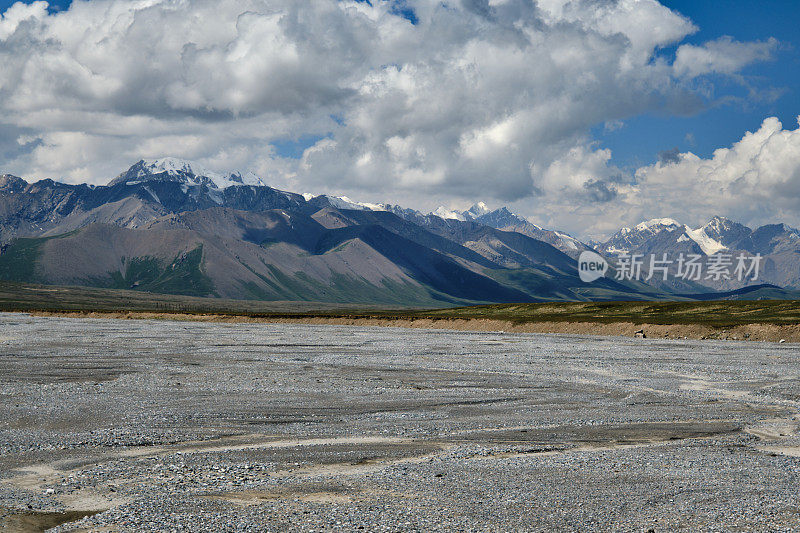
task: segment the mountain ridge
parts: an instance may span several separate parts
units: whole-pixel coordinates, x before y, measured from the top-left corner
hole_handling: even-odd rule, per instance
[[[189,295],[260,299],[287,299],[415,305],[446,305],[507,301],[536,301],[551,299],[651,299],[680,298],[705,289],[698,285],[674,286],[604,278],[592,286],[578,280],[576,257],[595,248],[565,233],[544,229],[504,207],[492,211],[481,201],[449,218],[389,204],[360,203],[345,196],[298,194],[269,187],[257,176],[239,172],[217,173],[195,163],[171,158],[139,161],[104,186],[68,185],[45,179],[32,183],[11,175],[0,176],[0,278],[24,281],[126,288],[157,291],[188,291]],[[797,231],[783,225],[764,226],[755,230],[716,215],[697,231],[666,218],[617,232],[626,245],[636,250],[702,253],[735,245],[745,250],[771,249],[766,271],[787,286],[797,282],[799,273],[788,267],[796,251]],[[614,257],[613,237],[596,248],[610,259]],[[709,290],[734,290],[739,288],[722,284]]]

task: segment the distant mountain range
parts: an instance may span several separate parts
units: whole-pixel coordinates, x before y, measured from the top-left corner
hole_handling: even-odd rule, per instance
[[[282,300],[429,306],[490,302],[525,302],[547,300],[599,300],[683,298],[707,299],[713,289],[733,291],[725,297],[736,297],[741,286],[719,283],[669,285],[606,277],[588,285],[579,280],[576,259],[581,252],[595,249],[610,260],[622,253],[701,253],[705,257],[722,250],[740,250],[767,255],[768,281],[789,289],[748,287],[741,297],[794,297],[793,288],[800,286],[800,238],[797,231],[782,225],[750,229],[717,216],[697,231],[667,219],[643,223],[633,229],[625,228],[595,248],[565,233],[542,228],[504,208],[492,211],[480,202],[462,213],[441,209],[429,214],[388,204],[364,204],[343,197],[303,195],[274,189],[249,172],[216,173],[191,162],[168,158],[137,163],[104,186],[69,185],[47,180],[31,183],[10,175],[0,176],[0,280],[132,289],[153,292],[246,299]]]
[[[751,256],[758,254],[763,257],[758,281],[784,287],[800,288],[800,231],[783,224],[772,224],[753,229],[720,216],[714,216],[707,224],[695,229],[671,219],[655,219],[641,223],[633,228],[622,228],[607,241],[596,246],[600,253],[609,257],[618,257],[624,254],[654,255],[675,261],[681,255],[695,254],[702,256],[705,265],[716,255],[739,256]],[[745,285],[737,280],[712,280],[702,279],[699,284],[718,290],[738,289]],[[660,288],[677,289],[689,288],[671,284]]]

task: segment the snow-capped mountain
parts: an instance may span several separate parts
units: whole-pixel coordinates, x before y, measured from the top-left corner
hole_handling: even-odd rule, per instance
[[[720,216],[714,216],[704,225],[695,229],[669,218],[654,219],[643,222],[632,228],[624,227],[605,242],[596,246],[597,250],[608,255],[633,254],[674,253],[678,252],[697,253],[707,256],[711,256],[719,252],[740,250],[765,255],[773,254],[782,249],[794,249],[800,240],[800,232],[783,224],[763,226],[754,231],[749,227]]]
[[[740,243],[752,234],[752,230],[746,226],[721,216],[715,216],[706,224],[697,230],[702,232],[703,236],[730,249],[738,249]]]
[[[263,180],[251,172],[245,172],[235,171],[228,174],[223,174],[212,171],[195,162],[168,157],[154,160],[141,160],[109,183],[110,186],[121,184],[134,185],[147,181],[153,181],[157,180],[178,182],[190,186],[204,186],[215,189],[223,189],[237,185],[266,186]]]
[[[671,219],[655,219],[643,222],[632,228],[622,228],[607,241],[596,245],[596,251],[610,257],[625,254],[661,257],[666,254],[668,260],[675,264],[681,254],[696,254],[704,257],[702,263],[708,263],[721,253],[734,257],[760,255],[763,259],[758,281],[772,283],[783,287],[800,285],[800,268],[797,261],[800,256],[800,231],[783,224],[761,226],[755,230],[721,216],[714,216],[704,225],[694,229]],[[702,285],[719,290],[728,290],[740,287],[744,284],[732,279],[713,279],[703,278],[698,280]],[[677,290],[691,290],[691,288],[670,287]]]
[[[430,215],[395,205],[359,202],[344,196],[299,194],[273,189],[253,174],[216,172],[189,161],[169,158],[139,162],[105,186],[69,185],[48,180],[31,183],[13,176],[0,176],[0,279],[68,284],[100,283],[107,286],[239,298],[349,300],[357,296],[371,302],[431,304],[435,302],[524,301],[531,299],[638,298],[671,293],[695,294],[714,289],[737,289],[730,284],[668,285],[622,284],[607,278],[599,294],[578,279],[574,259],[591,247],[570,235],[541,227],[504,207],[494,210],[480,202],[463,211],[442,210]],[[764,255],[763,283],[800,288],[800,232],[780,223],[755,229],[716,216],[696,230],[671,219],[655,219],[622,230],[600,248],[646,254],[688,251],[707,255],[723,250],[741,250]],[[156,269],[144,273],[126,263],[130,260],[151,262]],[[35,257],[29,253],[32,238],[41,253]]]
[[[274,203],[274,198],[281,199],[282,194],[295,206],[300,202],[304,203],[303,211],[310,213],[323,208],[348,211],[389,212],[407,221],[447,238],[461,238],[473,231],[457,225],[462,223],[471,224],[473,228],[483,226],[518,233],[549,244],[573,257],[589,247],[575,238],[560,232],[543,229],[504,207],[493,211],[483,202],[477,202],[465,211],[455,211],[442,207],[426,215],[419,211],[389,204],[361,202],[344,196],[285,193],[265,186],[263,181],[255,175],[236,172],[228,174],[212,171],[197,163],[173,158],[149,161],[143,159],[108,185],[136,185],[143,188],[143,192],[161,204],[165,194],[155,186],[157,182],[180,183],[186,193],[190,187],[198,187],[204,191],[190,192],[189,196],[203,196],[216,205],[241,208],[243,203],[239,197],[249,195],[234,185],[253,185],[257,191],[271,191],[272,199],[258,203],[264,207],[280,205]],[[237,201],[230,202],[229,197],[237,197]],[[335,224],[344,223],[340,218]],[[505,253],[497,252],[501,257]]]
[[[438,207],[438,208],[431,212],[431,214],[443,219],[449,220],[453,220],[464,221],[468,220],[464,213],[465,212],[461,212],[447,209],[443,206]]]
[[[259,185],[239,173],[223,174],[180,160],[140,161],[106,186],[71,185],[45,180],[33,183],[11,176],[0,177],[0,280],[109,287],[225,298],[430,306],[477,302],[521,302],[545,299],[588,299],[595,293],[582,285],[572,259],[544,242],[517,233],[502,231],[477,222],[445,219],[394,206],[362,203],[345,197],[300,195]],[[653,293],[646,287],[601,280],[601,297],[640,298]],[[506,279],[511,269],[525,269],[520,279]],[[29,254],[32,245],[42,253]]]
[[[607,241],[598,247],[598,251],[605,254],[614,255],[633,253],[651,240],[656,236],[665,232],[672,233],[683,230],[683,226],[673,219],[667,218],[659,218],[641,222],[633,228],[627,227],[622,228]],[[680,237],[680,233],[675,236],[676,241]]]
[[[361,210],[368,211],[385,211],[387,207],[382,204],[378,204],[355,201],[346,196],[338,196],[322,195],[316,196],[304,192],[303,196],[308,202],[322,206],[327,205],[339,209]]]
[[[442,206],[440,206],[430,213],[441,218],[450,220],[469,221],[476,220],[479,218],[492,212],[484,202],[477,202],[468,209],[463,211],[452,210]]]
[[[591,249],[591,247],[570,235],[558,231],[545,229],[531,222],[524,217],[515,213],[504,207],[491,211],[483,202],[479,202],[466,211],[460,213],[464,219],[505,231],[520,233],[529,237],[546,242],[572,257],[577,257],[582,251]]]
[[[699,253],[708,256],[729,248],[723,243],[741,235],[735,222],[719,217],[714,217],[710,222],[700,228],[694,229],[671,218],[659,218],[641,222],[633,228],[623,227],[607,241],[598,247],[599,252],[610,255],[666,253],[673,252]]]
[[[511,211],[506,207],[502,207],[493,211],[488,211],[475,218],[494,227],[503,227],[525,225],[530,224],[533,228],[542,229],[538,226],[528,221],[526,218]]]
[[[473,204],[469,209],[461,213],[466,219],[470,220],[474,220],[478,218],[486,215],[492,212],[484,202],[478,202]]]

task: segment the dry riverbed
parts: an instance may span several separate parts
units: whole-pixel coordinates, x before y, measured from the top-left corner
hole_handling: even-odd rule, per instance
[[[0,531],[164,531],[367,530],[371,531],[550,530],[661,531],[676,530],[800,530],[800,348],[794,343],[677,340],[283,323],[98,319],[0,314]]]

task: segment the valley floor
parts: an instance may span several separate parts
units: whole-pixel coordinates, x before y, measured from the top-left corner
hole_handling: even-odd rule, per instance
[[[642,301],[592,302],[554,302],[482,305],[430,309],[408,308],[383,308],[376,306],[323,302],[289,301],[230,300],[151,293],[140,291],[38,285],[0,282],[0,311],[29,312],[39,316],[60,316],[78,318],[120,318],[185,320],[206,322],[277,323],[376,326],[473,331],[500,331],[520,333],[538,333],[633,336],[641,330],[647,338],[738,340],[800,342],[800,300]]]
[[[795,530],[800,529],[800,355],[796,344],[619,338],[307,324],[99,319],[0,314],[0,530],[111,531],[209,531],[350,530],[391,531],[530,530],[534,531]]]

